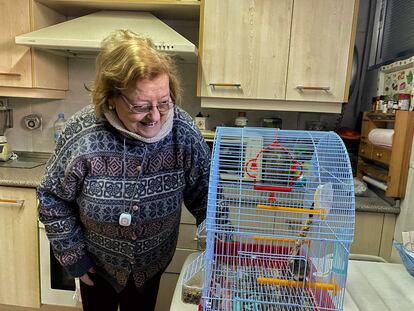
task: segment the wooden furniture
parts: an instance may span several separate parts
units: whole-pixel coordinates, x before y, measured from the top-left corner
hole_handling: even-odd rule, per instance
[[[205,0],[201,2],[200,27],[198,92],[203,107],[220,108],[333,112],[340,112],[342,102],[347,102],[358,7],[358,1],[350,0],[260,0],[256,1],[244,0]]]
[[[44,51],[30,49],[29,47],[19,46],[14,43],[14,36],[64,21],[65,17],[59,14],[43,5],[31,0],[20,0],[10,1],[2,0],[2,11],[0,39],[1,44],[0,55],[0,96],[15,97],[42,98],[65,98],[65,92],[68,88],[68,78],[67,59]]]
[[[170,310],[170,306],[175,288],[179,277],[179,275],[186,258],[191,254],[198,251],[197,247],[195,218],[194,218],[183,205],[178,240],[175,254],[170,264],[167,268],[161,279],[157,303],[155,311],[159,311]]]
[[[67,16],[79,16],[95,12],[98,10],[119,10],[142,11],[148,11],[160,18],[171,19],[177,19],[198,20],[199,16],[200,0],[104,0],[106,1],[98,0],[35,0]]]
[[[369,112],[365,112],[363,115],[360,146],[359,148],[357,173],[359,178],[365,175],[369,176],[386,184],[387,188],[385,192],[386,196],[393,197],[404,198],[407,181],[409,161],[414,130],[414,112],[406,111],[397,111],[396,114],[388,114]],[[381,147],[373,145],[368,139],[369,132],[376,128],[394,128],[392,148]]]
[[[354,240],[351,246],[350,252],[352,253],[379,256],[388,261],[391,257],[392,247],[396,217],[396,214],[392,214],[376,212],[356,212],[355,223],[355,229]]]
[[[23,307],[18,307],[6,305],[0,305],[0,311],[82,311],[82,309],[78,308],[74,308],[61,306],[51,305],[46,305],[42,304],[40,308],[30,308],[30,309]]]
[[[0,243],[1,247],[0,266],[0,304],[39,308],[40,302],[39,252],[38,247],[37,201],[36,194],[36,190],[32,188],[21,188],[0,186]]]

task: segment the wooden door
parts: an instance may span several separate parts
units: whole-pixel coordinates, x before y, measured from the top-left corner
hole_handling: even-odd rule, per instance
[[[357,0],[294,0],[289,61],[286,100],[310,101],[343,102],[347,101],[354,40],[355,26],[354,18],[357,14]]]
[[[0,3],[0,10],[1,14],[0,23],[0,86],[13,87],[32,87],[31,51],[28,47],[16,45],[14,41],[15,36],[30,31],[30,0],[18,0],[8,1],[2,0]]]
[[[199,70],[200,95],[204,97],[269,99],[285,99],[285,92],[287,65],[293,0],[205,0],[202,4],[200,32],[201,36],[200,55],[201,64]]]
[[[37,202],[35,189],[24,188],[6,187],[0,186],[0,248],[1,252],[0,259],[0,304],[14,305],[17,306],[39,308],[40,302],[38,237],[37,212]],[[7,202],[3,200],[23,200],[22,204]]]

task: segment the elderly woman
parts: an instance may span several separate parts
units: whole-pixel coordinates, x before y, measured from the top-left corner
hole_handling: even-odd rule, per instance
[[[40,220],[44,223],[47,234],[56,257],[72,276],[80,278],[81,297],[84,310],[116,311],[120,305],[121,310],[154,310],[161,275],[171,260],[176,248],[182,201],[200,224],[205,217],[209,174],[210,150],[188,114],[174,104],[180,101],[180,87],[175,66],[170,56],[156,50],[152,42],[129,31],[118,31],[104,40],[101,51],[96,60],[97,72],[92,92],[92,105],[84,108],[69,119],[47,167],[47,171],[38,189]]]

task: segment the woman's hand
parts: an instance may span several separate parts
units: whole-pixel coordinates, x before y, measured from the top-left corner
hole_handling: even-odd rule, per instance
[[[94,282],[92,281],[87,273],[86,273],[78,278],[84,283],[89,286],[93,286],[94,284]],[[95,269],[92,267],[87,271],[90,273],[96,273]]]

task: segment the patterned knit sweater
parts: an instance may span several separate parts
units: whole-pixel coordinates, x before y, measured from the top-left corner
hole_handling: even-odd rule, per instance
[[[167,266],[174,253],[177,241],[182,201],[196,218],[198,224],[205,218],[207,198],[210,157],[210,150],[189,115],[178,107],[174,108],[173,127],[170,133],[159,141],[154,143],[146,143],[126,137],[112,127],[106,120],[97,118],[92,107],[88,106],[73,116],[68,122],[54,153],[48,163],[46,172],[38,189],[38,196],[40,203],[39,213],[56,258],[75,277],[84,275],[92,265],[100,275],[109,281],[118,292],[124,287],[129,276],[132,272],[137,287],[143,286],[145,281]],[[119,226],[119,216],[126,211],[132,215],[131,226]]]

